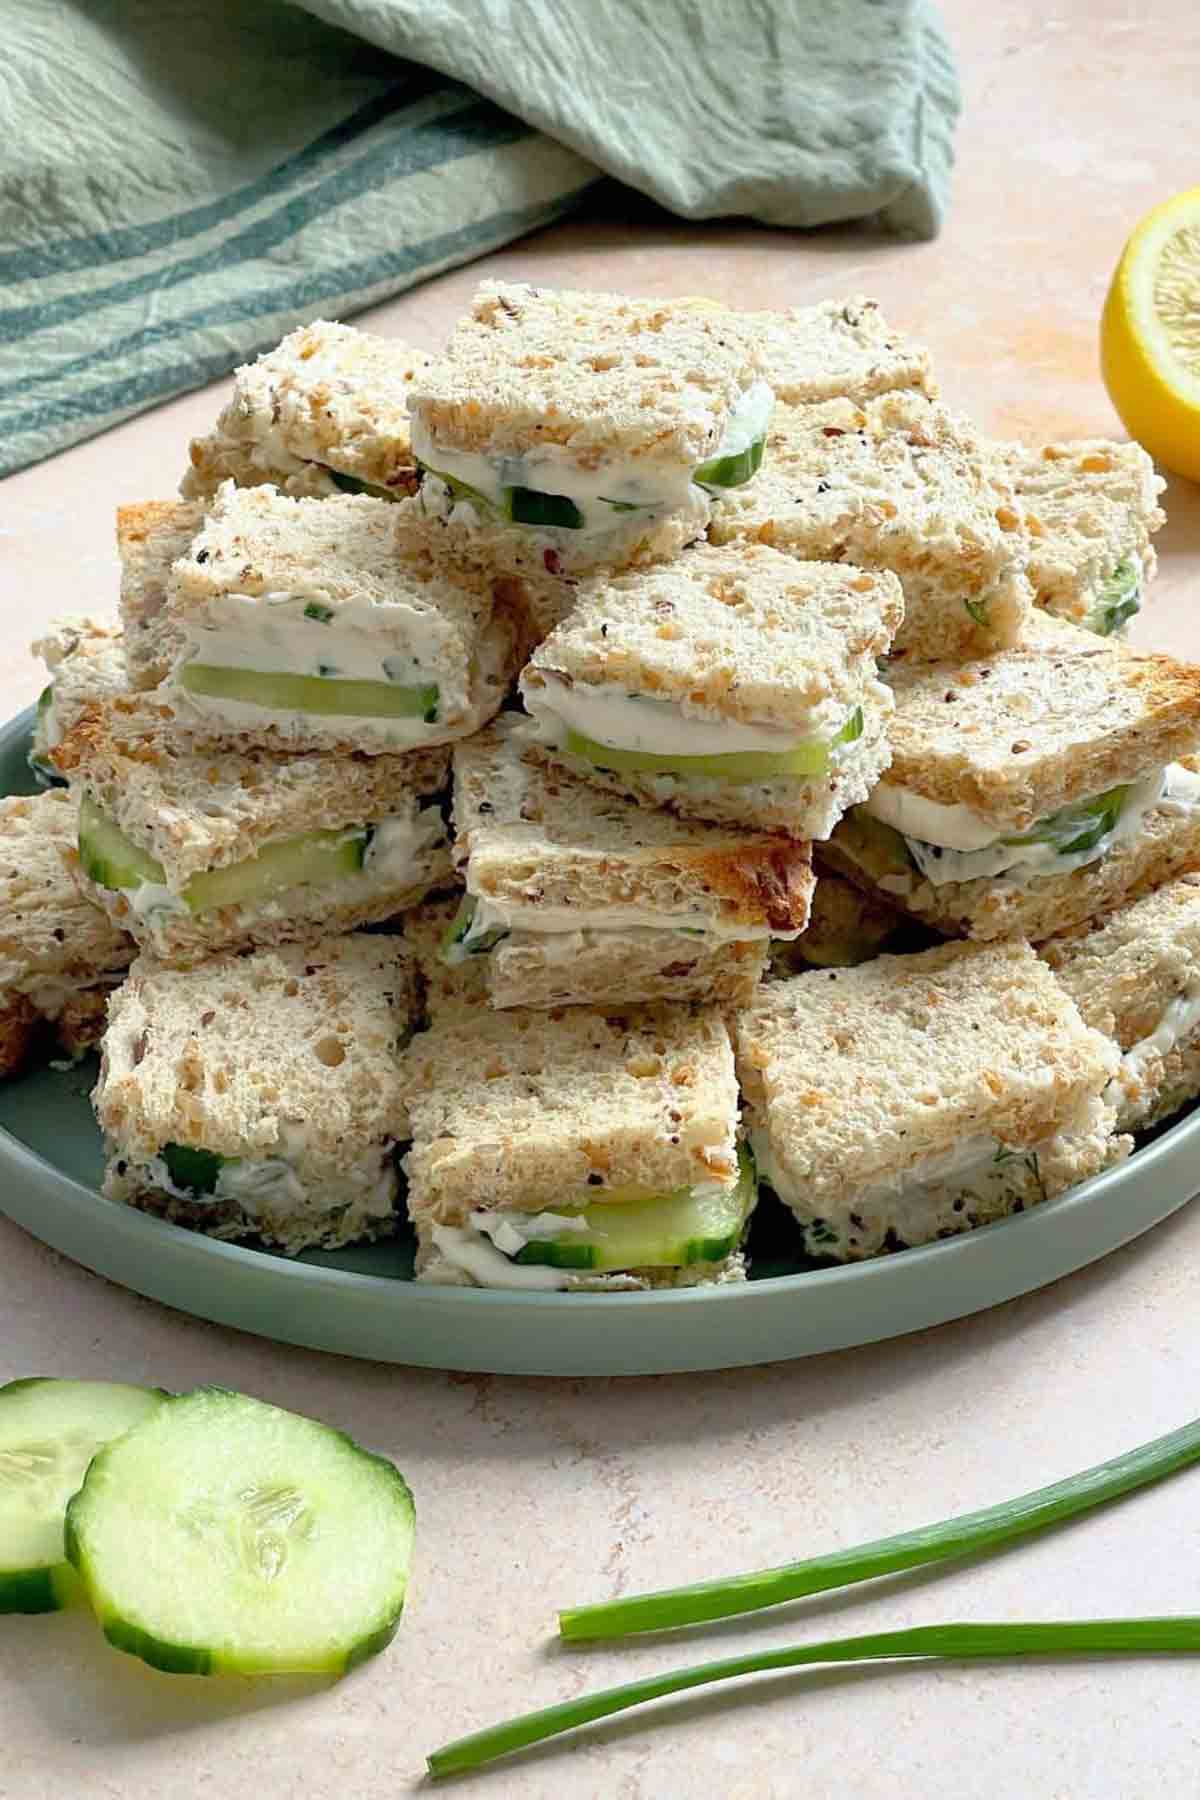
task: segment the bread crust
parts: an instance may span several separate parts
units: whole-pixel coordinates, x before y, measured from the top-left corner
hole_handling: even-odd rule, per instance
[[[125,635],[125,658],[129,686],[136,691],[153,688],[165,678],[179,642],[164,618],[171,565],[186,552],[203,521],[203,507],[190,501],[149,501],[118,507],[116,515],[117,548],[121,565],[120,612]]]
[[[407,1051],[407,1093],[413,1143],[405,1160],[412,1218],[462,1225],[473,1210],[543,1210],[570,1194],[587,1192],[601,1202],[607,1190],[632,1187],[651,1195],[701,1183],[736,1184],[737,1088],[728,1031],[718,1011],[662,1006],[609,1012],[575,1006],[558,1011],[489,1012],[443,1019],[415,1038]]]
[[[896,649],[950,661],[1015,643],[1030,612],[1033,596],[1023,570],[1024,540],[1010,485],[969,423],[920,393],[892,392],[858,403],[843,398],[800,407],[776,406],[761,470],[754,480],[716,500],[708,535],[713,543],[758,542],[806,560],[851,563],[861,568],[892,571],[903,588],[905,614],[894,639]]]
[[[890,325],[875,299],[857,295],[778,311],[735,313],[726,316],[761,347],[765,376],[779,403],[797,407],[845,396],[859,403],[886,392],[913,389],[933,399],[939,392],[928,349]]]

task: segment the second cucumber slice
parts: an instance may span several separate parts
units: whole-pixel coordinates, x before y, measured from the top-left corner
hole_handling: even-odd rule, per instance
[[[608,1272],[651,1267],[678,1267],[722,1261],[737,1249],[758,1193],[754,1165],[747,1152],[741,1152],[738,1184],[727,1192],[699,1194],[689,1189],[644,1200],[593,1204],[582,1211],[587,1231],[566,1233],[560,1239],[528,1242],[514,1259],[519,1263]]]
[[[747,751],[699,756],[675,755],[613,748],[568,728],[565,746],[569,753],[616,772],[648,772],[687,778],[726,780],[740,782],[775,780],[782,777],[817,776],[827,773],[831,765],[830,746],[817,740],[802,741],[785,751]]]
[[[187,662],[176,676],[181,687],[192,694],[227,699],[264,708],[308,713],[313,715],[376,718],[419,718],[429,724],[437,721],[439,689],[434,684],[415,686],[321,676],[306,676]]]
[[[167,1673],[342,1673],[383,1649],[394,1635],[403,1609],[414,1530],[412,1495],[396,1467],[325,1425],[239,1394],[209,1387],[166,1401],[156,1414],[96,1457],[67,1510],[65,1546],[108,1641]]]

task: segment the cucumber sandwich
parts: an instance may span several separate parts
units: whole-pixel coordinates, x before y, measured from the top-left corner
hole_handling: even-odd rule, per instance
[[[412,444],[422,472],[420,503],[429,516],[463,526],[502,560],[524,547],[547,550],[570,572],[670,556],[705,530],[711,496],[752,481],[761,463],[773,402],[753,337],[723,328],[721,317],[678,301],[635,300],[612,294],[546,290],[519,284],[486,281],[440,355],[415,376],[411,390]]]
[[[405,508],[372,497],[291,498],[268,486],[240,488],[222,485],[189,549],[172,564],[164,607],[149,634],[169,664],[162,693],[186,731],[207,741],[289,750],[318,749],[377,754],[442,744],[470,734],[498,710],[519,659],[519,629],[502,584],[475,565],[450,566],[411,528]]]
[[[349,490],[393,499],[412,491],[416,484],[407,407],[408,389],[429,358],[398,339],[378,336],[343,324],[318,319],[288,334],[278,345],[235,372],[233,393],[210,434],[191,440],[189,466],[180,488],[186,499],[210,500],[225,479],[233,479],[240,487],[270,483],[295,496],[327,497]]]
[[[417,996],[413,962],[394,936],[353,935],[211,959],[195,969],[170,969],[142,956],[111,1001],[100,1078],[92,1099],[106,1145],[105,1195],[223,1238],[254,1236],[291,1254],[312,1247],[331,1248],[393,1232],[399,1189],[395,1147],[409,1135],[401,1054],[416,1018]]]
[[[79,798],[79,869],[89,893],[141,946],[167,961],[190,962],[219,949],[318,936],[389,918],[446,880],[451,870],[446,824],[435,794],[447,774],[448,754],[440,749],[365,759],[315,754],[289,757],[265,751],[197,750],[168,736],[127,741],[119,712],[96,707],[66,735],[55,754]]]
[[[455,852],[467,889],[442,953],[449,963],[479,962],[493,1006],[617,1005],[656,1000],[745,1001],[763,973],[771,938],[797,939],[805,927],[812,884],[809,845],[786,836],[679,818],[670,811],[646,808],[523,753],[520,717],[509,714],[454,751]]]
[[[417,1275],[423,1281],[528,1290],[621,1289],[741,1280],[745,1272],[739,1249],[757,1191],[752,1163],[737,1147],[737,1090],[729,1035],[718,1011],[659,1006],[616,1013],[575,1006],[556,1012],[446,1012],[413,1040],[406,1057],[412,1145],[405,1160],[409,1209],[418,1237]]]
[[[1166,520],[1157,500],[1165,485],[1148,454],[1137,444],[1096,439],[1028,446],[1002,442],[992,445],[995,464],[1014,489],[1028,539],[1026,569],[1039,607],[1103,636],[1121,632],[1140,609],[1146,585],[1156,571],[1156,557],[1149,538]]]
[[[736,544],[723,547],[697,546],[669,565],[580,583],[575,610],[536,650],[520,681],[535,755],[647,806],[664,805],[685,816],[778,830],[803,839],[826,838],[845,808],[865,798],[888,764],[886,726],[892,703],[890,691],[877,677],[876,659],[886,653],[902,615],[900,588],[893,575],[870,575],[848,566],[804,564],[762,545]]]
[[[1135,901],[1042,944],[1039,951],[1078,1006],[1084,1020],[1113,1040],[1121,1054],[1121,1065],[1109,1091],[1122,1130],[1142,1130],[1170,1116],[1200,1092],[1200,874],[1188,873]]]
[[[953,660],[1015,644],[1032,607],[1032,591],[1024,569],[1026,542],[1010,482],[969,422],[917,391],[885,393],[859,402],[844,398],[776,408],[760,477],[716,501],[709,536],[714,542],[761,541],[799,558],[855,564],[862,569],[892,571],[903,588],[904,612],[894,648],[932,660]]]
[[[49,1038],[65,1055],[76,1057],[92,1046],[103,1030],[106,1000],[134,955],[134,942],[81,888],[74,868],[79,803],[60,787],[34,796],[10,795],[0,799],[0,1079],[20,1073],[41,1039]]]
[[[892,765],[871,795],[845,818],[823,853],[840,870],[945,934],[988,939],[1019,934],[1035,942],[1120,904],[1196,865],[1200,857],[1200,767],[1190,761],[1200,750],[1200,670],[1164,655],[1138,651],[1038,611],[1017,648],[958,666],[894,663],[889,676],[896,700],[891,727]]]
[[[63,785],[64,777],[53,762],[53,752],[84,709],[117,696],[129,696],[121,622],[89,615],[65,615],[52,620],[45,633],[30,644],[31,653],[43,661],[50,678],[38,697],[28,764],[41,786]]]
[[[946,1237],[1036,1205],[1129,1153],[1131,1140],[1115,1135],[1115,1111],[1108,1090],[1120,1061],[1110,1039],[1085,1024],[1075,1003],[1026,943],[1013,939],[996,945],[944,945],[909,956],[883,956],[854,968],[816,970],[764,985],[732,1022],[749,1139],[761,1178],[798,1219],[808,1255],[848,1262]]]

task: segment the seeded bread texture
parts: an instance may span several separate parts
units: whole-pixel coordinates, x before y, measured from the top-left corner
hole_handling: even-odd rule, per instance
[[[860,403],[885,392],[913,389],[935,398],[938,388],[932,371],[929,351],[890,325],[873,298],[856,296],[778,311],[733,313],[730,322],[758,345],[764,361],[764,375],[780,404],[796,406],[845,397]]]
[[[87,614],[68,614],[54,618],[43,634],[30,644],[31,653],[43,661],[51,675],[56,675],[69,659],[80,657],[86,660],[123,644],[123,628],[120,618]]]
[[[966,805],[1002,832],[1024,830],[1063,807],[1139,777],[1200,748],[1200,667],[1096,635],[1040,613],[1031,621],[1021,646],[955,667],[901,663],[888,671],[896,702],[889,729],[893,757],[887,781],[940,803]]]
[[[618,928],[549,935],[517,928],[484,957],[489,1003],[494,1007],[551,1009],[574,1005],[608,1008],[665,1001],[673,1003],[694,1002],[725,1007],[747,1004],[766,969],[768,940],[702,940],[654,929]]]
[[[1157,564],[1149,536],[1166,521],[1157,499],[1165,486],[1147,453],[1137,444],[1093,439],[1028,447],[1015,443],[996,443],[990,446],[996,463],[1013,488],[1027,538],[1026,569],[1038,607],[1083,625],[1097,603],[1099,586],[1124,561],[1131,561],[1141,570],[1143,585],[1152,578]]]
[[[433,1023],[454,1014],[471,1016],[489,1005],[485,956],[475,956],[454,964],[447,964],[440,953],[458,912],[463,890],[457,889],[450,894],[429,900],[405,912],[401,922],[405,947],[413,957],[418,971],[425,1019]]]
[[[564,909],[632,908],[676,920],[681,913],[699,930],[715,924],[730,932],[740,925],[779,932],[803,930],[813,883],[808,846],[787,838],[682,820],[669,812],[645,808],[522,755],[521,722],[509,714],[457,749],[454,756],[454,814],[457,858],[470,892],[496,905]]]
[[[52,1018],[70,990],[88,986],[126,967],[133,954],[133,944],[84,893],[78,873],[77,842],[77,802],[66,792],[57,788],[34,796],[11,795],[0,798],[0,996],[28,994],[40,1014]]]
[[[819,777],[785,777],[750,783],[632,771],[611,771],[530,737],[528,754],[613,793],[630,797],[648,808],[664,807],[680,816],[736,825],[748,830],[781,832],[802,840],[825,840],[847,809],[864,801],[887,769],[891,756],[887,727],[891,703],[890,689],[872,679],[862,693],[864,724],[862,735],[835,761],[829,773]]]
[[[432,795],[446,782],[449,754],[440,748],[382,757],[282,756],[264,751],[196,750],[168,735],[147,743],[127,740],[111,710],[95,707],[81,720],[55,753],[58,766],[124,833],[163,864],[169,885],[178,889],[196,872],[242,862],[273,841],[309,831],[372,823],[405,809],[416,797]]]
[[[40,1025],[39,1016],[30,1001],[23,995],[0,992],[0,1081],[11,1079],[23,1072],[34,1053]]]
[[[559,1012],[509,1011],[441,1021],[414,1039],[407,1053],[407,1096],[414,1142],[405,1162],[409,1183],[409,1209],[414,1219],[461,1225],[473,1210],[546,1210],[584,1193],[598,1203],[612,1190],[634,1189],[649,1196],[700,1183],[732,1188],[737,1181],[737,1090],[729,1035],[718,1012],[665,1006],[608,1013],[574,1006]]]
[[[121,565],[120,612],[125,634],[126,662],[130,687],[137,690],[153,688],[164,679],[178,650],[178,638],[164,616],[172,563],[185,554],[203,521],[203,508],[193,502],[151,501],[118,507],[116,517],[117,548]]]
[[[41,766],[50,762],[52,752],[86,709],[115,698],[130,698],[123,633],[119,622],[98,619],[85,615],[69,615],[53,620],[45,634],[33,642],[30,650],[44,661],[52,678],[50,704],[39,703],[34,723],[30,755]]]
[[[752,724],[805,727],[814,708],[834,702],[840,726],[874,679],[876,657],[886,654],[903,613],[899,586],[893,577],[827,564],[801,564],[762,545],[698,546],[665,567],[580,583],[573,612],[535,652],[522,678],[522,693],[536,701],[551,679],[675,702],[689,715]]]
[[[609,457],[641,469],[695,467],[718,448],[732,407],[761,374],[761,355],[753,342],[725,328],[723,315],[698,311],[679,301],[633,299],[615,294],[545,289],[491,280],[480,285],[468,314],[455,327],[442,354],[414,378],[409,401],[416,436],[422,430],[442,446],[499,456],[516,455],[551,444],[569,451],[583,468],[594,469]]]
[[[853,815],[842,822],[821,854],[835,869],[902,906],[908,913],[943,934],[985,940],[1021,935],[1036,943],[1130,901],[1200,866],[1200,813],[1183,813],[1168,804],[1148,811],[1137,834],[1120,842],[1096,861],[1067,874],[1038,878],[1021,887],[997,877],[934,887],[908,865],[901,867],[880,852],[876,841],[863,836]],[[1200,770],[1198,759],[1184,759],[1184,765]]]
[[[291,497],[329,498],[343,492],[331,471],[319,462],[298,461],[274,444],[267,447],[230,435],[219,427],[209,433],[192,439],[189,445],[189,465],[178,487],[182,498],[204,502],[212,498],[226,480],[232,480],[239,488],[270,484]]]
[[[1200,989],[1200,873],[1192,873],[1165,884],[1137,901],[1041,944],[1040,953],[1077,1004],[1085,1021],[1112,1039],[1124,1054],[1152,1036],[1173,1001],[1192,998]],[[1163,1117],[1200,1092],[1200,1029],[1188,1031],[1180,1043],[1165,1051],[1155,1050],[1122,1067],[1116,1083],[1120,1097],[1119,1121],[1123,1129],[1140,1129]]]
[[[286,336],[278,346],[236,371],[233,396],[218,418],[215,433],[193,441],[182,491],[200,498],[210,497],[226,474],[242,482],[246,478],[236,465],[223,468],[230,454],[226,446],[240,446],[258,482],[279,474],[305,482],[314,480],[308,464],[323,464],[346,475],[398,492],[409,491],[414,477],[407,402],[412,384],[429,360],[425,354],[397,339],[381,337],[341,324],[318,319]]]
[[[145,1163],[167,1143],[209,1149],[225,1157],[258,1159],[283,1154],[286,1127],[303,1129],[304,1145],[296,1164],[306,1182],[336,1181],[353,1161],[375,1165],[384,1149],[407,1135],[401,1048],[416,1015],[414,966],[397,937],[356,935],[214,959],[195,970],[169,970],[141,956],[111,1003],[94,1106],[116,1157]]]
[[[858,405],[846,398],[800,407],[776,406],[761,470],[754,480],[716,500],[708,536],[714,543],[759,542],[804,559],[845,563],[894,573],[903,588],[904,616],[895,638],[895,648],[931,658],[955,659],[1017,642],[1033,600],[1023,569],[1024,541],[1010,486],[970,423],[919,393],[887,393]]]
[[[856,1191],[898,1175],[981,1134],[1021,1151],[1078,1125],[1118,1067],[1114,1045],[1084,1024],[1074,1003],[1026,942],[1011,941],[993,946],[943,945],[908,957],[885,956],[851,969],[814,971],[762,986],[751,1005],[734,1020],[737,1066],[751,1132],[766,1139],[772,1160],[816,1218],[854,1198]]]

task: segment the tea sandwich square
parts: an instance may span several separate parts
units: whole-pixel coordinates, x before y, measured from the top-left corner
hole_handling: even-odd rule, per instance
[[[988,448],[967,421],[918,392],[890,392],[858,403],[846,398],[775,410],[761,473],[752,484],[720,498],[708,532],[713,542],[759,542],[806,560],[844,561],[865,569],[892,571],[901,583],[905,608],[894,649],[932,660],[961,658],[1016,643],[1032,606],[1032,592],[1024,570],[1025,544],[1011,486]]]
[[[745,1001],[762,975],[772,940],[796,938],[805,928],[813,885],[809,845],[784,836],[683,819],[665,810],[646,808],[523,753],[520,718],[505,714],[482,733],[457,748],[454,758],[455,854],[467,886],[458,919],[443,954],[452,963],[480,960],[493,1006],[616,1005],[657,1000]]]
[[[132,939],[89,898],[77,876],[77,802],[57,788],[34,796],[11,795],[0,798],[0,1079],[19,1073],[36,1047],[38,1038],[49,1034],[69,1056],[80,1054],[100,1036],[108,994],[122,979],[135,950]]]
[[[400,1191],[396,1147],[409,1136],[400,1059],[417,1011],[412,963],[395,938],[358,935],[215,958],[192,970],[168,969],[143,955],[112,1002],[93,1105],[106,1141],[105,1195],[221,1238],[256,1237],[291,1254],[313,1247],[332,1248],[394,1232]]]
[[[885,956],[851,969],[817,970],[765,985],[734,1022],[737,1063],[756,1168],[802,1225],[807,1253],[847,1261],[933,1241],[1023,1210],[1087,1178],[1130,1152],[1130,1139],[1114,1135],[1115,1112],[1106,1092],[1120,1061],[1114,1044],[1084,1023],[1072,999],[1026,943],[1014,939],[994,946],[944,945],[909,956]]]
[[[1104,636],[1122,631],[1144,604],[1146,588],[1158,565],[1150,537],[1166,520],[1157,500],[1165,485],[1147,454],[1138,444],[1086,440],[1045,444],[1032,448],[1010,442],[991,446],[997,467],[1012,486],[1027,537],[1026,570],[1038,606]]]
[[[751,480],[760,463],[773,400],[755,343],[726,323],[726,314],[676,301],[635,300],[612,294],[546,290],[527,285],[486,282],[440,356],[414,380],[410,398],[413,449],[423,471],[419,500],[427,513],[483,531],[499,555],[507,534],[544,547],[565,567],[581,569],[668,556],[704,532],[711,494]]]
[[[481,570],[451,568],[404,534],[402,507],[371,498],[291,499],[269,486],[241,489],[225,485],[185,554],[171,568],[166,605],[151,630],[150,657],[160,653],[168,666],[161,697],[177,711],[179,727],[198,740],[289,750],[318,749],[380,753],[449,742],[474,730],[497,710],[518,662],[520,629],[491,578]]]
[[[864,803],[845,818],[823,853],[841,872],[881,890],[896,904],[946,934],[988,939],[1017,934],[1039,941],[1182,873],[1200,862],[1200,697],[1200,667],[1129,647],[1038,612],[1019,647],[957,666],[893,665],[892,765]]]
[[[585,1008],[447,1014],[414,1039],[405,1058],[413,1143],[407,1155],[408,1207],[418,1238],[417,1279],[452,1284],[535,1290],[693,1285],[744,1279],[740,1247],[756,1194],[753,1170],[738,1148],[738,1093],[729,1034],[719,1011],[670,1005],[620,1011]]]
[[[409,389],[429,357],[400,340],[367,333],[345,324],[317,320],[288,334],[277,346],[236,371],[233,394],[210,434],[191,440],[189,466],[180,488],[185,498],[209,500],[227,478],[244,487],[270,483],[297,497],[366,492],[394,499],[415,489],[416,475],[411,449],[407,403]]]
[[[877,676],[877,659],[886,653],[903,613],[896,577],[837,565],[799,563],[763,545],[697,546],[666,566],[580,584],[574,611],[536,650],[521,678],[522,697],[533,722],[534,753],[647,805],[665,805],[685,816],[777,830],[805,839],[827,837],[845,808],[865,798],[890,761],[886,732],[892,692]]]
[[[389,918],[452,877],[446,822],[435,796],[449,772],[444,749],[381,757],[283,756],[261,751],[197,750],[173,738],[128,741],[111,713],[98,708],[80,720],[54,754],[79,800],[79,864],[88,891],[115,922],[164,961],[193,962],[219,949],[318,936]]]
[[[1121,908],[1042,944],[1039,951],[1076,1003],[1085,1021],[1113,1040],[1121,1053],[1121,1065],[1110,1090],[1122,1130],[1144,1129],[1173,1114],[1200,1092],[1200,873],[1190,873]]]

